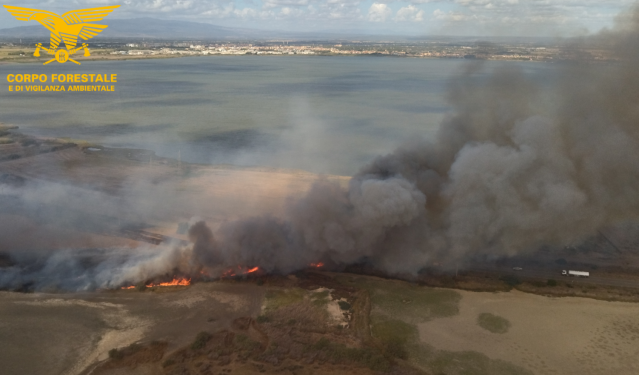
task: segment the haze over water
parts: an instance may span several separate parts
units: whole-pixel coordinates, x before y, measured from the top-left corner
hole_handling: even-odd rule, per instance
[[[73,92],[8,92],[6,78],[0,85],[0,121],[17,125],[25,132],[39,135],[83,139],[110,146],[152,149],[160,156],[177,158],[179,150],[182,160],[189,162],[303,169],[313,172],[349,175],[376,156],[390,152],[402,142],[418,137],[431,137],[449,108],[445,102],[447,79],[461,72],[467,60],[451,60],[361,57],[314,57],[212,56],[169,59],[83,62],[81,67],[68,64],[43,67],[39,64],[0,65],[0,75],[23,73],[102,73],[119,75],[114,92],[77,93]],[[537,81],[552,81],[553,64],[517,62],[484,62],[489,69],[500,64],[516,65]]]

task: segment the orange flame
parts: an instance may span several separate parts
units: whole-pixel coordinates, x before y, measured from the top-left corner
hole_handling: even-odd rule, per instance
[[[186,286],[190,285],[191,281],[191,279],[179,278],[175,278],[172,280],[173,281],[156,284],[151,283],[146,285],[147,287],[162,286]]]
[[[311,263],[310,266],[312,267],[319,268],[324,266],[325,265],[321,262],[317,262],[319,263]]]
[[[229,277],[233,277],[237,275],[245,275],[251,273],[253,273],[259,270],[258,266],[251,268],[240,266],[236,266],[237,270],[236,272],[233,268],[229,269],[222,273],[221,278]]]
[[[157,283],[158,284],[151,283],[146,285],[147,288],[162,286],[187,286],[191,284],[191,279],[181,278],[174,278],[173,280],[169,282]],[[124,287],[121,287],[121,289],[132,289],[136,287],[134,286],[128,286]]]

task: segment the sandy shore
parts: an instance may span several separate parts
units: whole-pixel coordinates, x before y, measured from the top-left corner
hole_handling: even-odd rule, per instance
[[[586,375],[605,374],[630,375],[639,373],[639,304],[616,302],[609,302],[578,298],[552,298],[515,291],[504,293],[482,293],[459,291],[462,296],[460,304],[460,314],[453,317],[438,319],[419,325],[420,340],[438,349],[453,351],[476,351],[493,358],[505,360],[528,369],[537,374]],[[480,327],[477,323],[478,314],[488,312],[510,320],[511,326],[506,334],[494,334]]]

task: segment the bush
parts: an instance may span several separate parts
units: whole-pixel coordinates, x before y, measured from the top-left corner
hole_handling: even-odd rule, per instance
[[[556,280],[552,279],[548,279],[547,281],[547,285],[553,287],[557,286],[558,284]]]
[[[383,342],[384,351],[388,356],[403,359],[408,359],[408,353],[406,349],[406,341],[396,337],[394,338],[390,338]]]
[[[172,365],[176,363],[174,359],[168,359],[163,362],[162,367],[167,367]]]
[[[123,358],[124,354],[117,349],[115,348],[110,350],[109,350],[108,354],[110,359],[118,360]]]
[[[270,322],[270,320],[267,316],[263,315],[259,315],[258,317],[257,315],[256,321],[259,323],[265,323]]]
[[[378,322],[374,322],[371,328],[371,332],[373,336],[383,342],[391,342],[395,341],[408,342],[414,342],[418,340],[419,335],[416,326],[399,320],[383,320]]]
[[[372,335],[380,341],[385,356],[389,358],[395,358],[408,359],[408,354],[407,345],[418,341],[418,332],[416,326],[399,320],[383,320],[378,322],[374,322],[371,328]]]
[[[479,326],[493,333],[497,333],[501,334],[505,333],[509,330],[510,326],[510,322],[506,319],[499,316],[488,313],[482,313],[478,315],[477,322]]]
[[[350,304],[347,302],[343,301],[339,301],[338,304],[341,310],[343,310],[347,311],[351,309],[351,304]]]
[[[329,347],[331,343],[330,342],[327,338],[323,337],[314,344],[313,344],[312,348],[316,350],[323,350]]]
[[[349,361],[361,363],[374,371],[379,371],[384,372],[390,370],[391,366],[391,362],[380,353],[370,348],[353,348],[347,347],[343,344],[334,343],[325,338],[322,338],[311,346],[313,349],[322,351],[326,353],[328,357],[338,362],[347,362]]]
[[[237,334],[234,339],[235,343],[240,350],[248,351],[252,351],[259,348],[262,345],[258,342],[254,341],[244,334]]]
[[[499,278],[507,284],[512,287],[517,285],[521,284],[521,281],[516,277],[512,275],[506,275]]]
[[[195,341],[191,344],[191,349],[193,350],[197,350],[201,349],[205,347],[207,342],[211,339],[211,335],[207,332],[204,331],[197,334]]]

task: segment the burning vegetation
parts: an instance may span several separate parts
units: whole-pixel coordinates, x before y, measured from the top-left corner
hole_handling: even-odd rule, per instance
[[[157,247],[121,248],[58,251],[28,259],[21,254],[12,254],[12,266],[2,268],[0,288],[15,290],[80,290],[113,289],[147,282],[162,275],[181,274],[192,279],[242,276],[255,273],[286,274],[311,267],[338,269],[363,261],[389,275],[415,275],[434,262],[450,270],[470,259],[506,257],[529,253],[543,246],[560,247],[577,244],[605,227],[639,220],[639,111],[639,69],[639,13],[636,9],[620,17],[615,27],[592,38],[609,45],[618,58],[617,63],[604,65],[569,65],[558,67],[554,80],[542,87],[515,68],[501,66],[484,76],[481,63],[467,65],[466,70],[450,82],[447,98],[452,110],[444,119],[434,138],[409,142],[388,155],[378,157],[352,177],[347,187],[328,179],[319,179],[301,199],[292,199],[285,212],[222,222],[213,232],[204,220],[193,220],[188,230],[189,243],[168,238]],[[44,196],[91,202],[107,199],[106,195],[75,188],[25,183],[20,188],[10,187],[17,197],[25,201]],[[132,197],[141,200],[144,192]]]
[[[174,279],[168,282],[151,283],[147,284],[142,284],[147,288],[159,287],[178,286],[186,286],[191,285],[191,279],[181,278],[174,278]],[[125,287],[121,287],[121,289],[133,289],[137,287],[135,286],[123,286]]]

